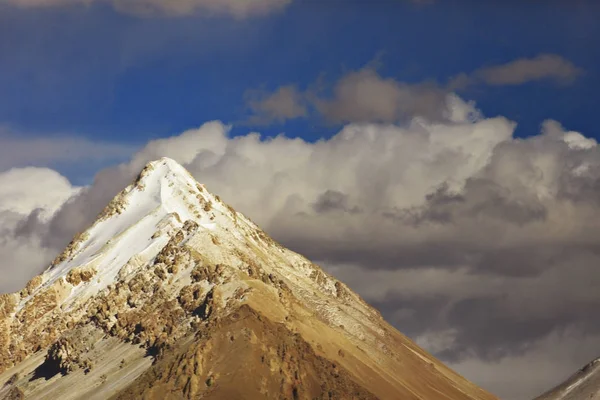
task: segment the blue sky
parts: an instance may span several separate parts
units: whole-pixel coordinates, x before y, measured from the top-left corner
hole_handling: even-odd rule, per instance
[[[377,58],[379,75],[409,84],[428,80],[444,83],[455,75],[544,53],[560,55],[585,72],[567,85],[544,79],[515,86],[475,86],[459,93],[465,99],[474,100],[486,116],[503,115],[519,123],[517,135],[537,134],[542,120],[552,117],[568,128],[596,136],[594,115],[600,92],[600,50],[599,5],[593,1],[496,2],[440,1],[428,5],[406,1],[295,1],[284,9],[264,16],[237,19],[224,15],[209,18],[194,14],[177,18],[166,17],[144,18],[118,13],[104,3],[81,6],[23,9],[5,5],[0,10],[0,123],[21,135],[76,135],[96,139],[140,144],[151,138],[165,137],[215,118],[234,125],[233,134],[242,134],[254,129],[270,136],[282,132],[312,140],[334,134],[341,124],[327,124],[317,115],[262,127],[245,123],[250,115],[243,96],[250,89],[275,90],[278,86],[292,83],[305,90],[322,77],[326,89],[349,70],[357,70]]]

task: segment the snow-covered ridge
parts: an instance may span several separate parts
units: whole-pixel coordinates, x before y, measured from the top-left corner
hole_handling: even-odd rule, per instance
[[[138,255],[148,261],[152,260],[170,239],[170,235],[188,220],[198,223],[200,229],[211,231],[218,225],[223,228],[233,228],[234,213],[195,181],[188,171],[172,159],[162,158],[148,164],[134,183],[126,188],[115,198],[96,222],[78,237],[59,259],[60,262],[53,264],[42,276],[43,284],[31,293],[32,296],[55,283],[58,279],[65,278],[73,268],[87,268],[95,270],[95,276],[89,284],[76,286],[64,301],[67,305],[77,299],[89,298],[115,281],[120,268],[134,256]],[[29,299],[24,297],[18,310]]]
[[[298,295],[310,297],[316,288],[330,296],[337,294],[336,281],[325,274],[302,256],[280,246],[274,242],[253,222],[227,205],[197,182],[185,168],[172,159],[162,158],[146,165],[136,180],[113,199],[91,227],[76,237],[67,248],[41,276],[41,285],[34,287],[26,296],[22,296],[15,310],[15,315],[35,296],[53,286],[58,286],[61,293],[60,306],[64,311],[83,303],[119,280],[119,273],[126,265],[128,270],[134,265],[149,265],[172,238],[189,220],[198,225],[198,231],[188,239],[192,247],[208,252],[215,262],[222,262],[240,267],[240,260],[230,256],[223,258],[223,254],[232,254],[251,247],[256,249],[272,262],[275,268],[269,271],[286,279]],[[70,285],[63,285],[74,271],[91,271],[92,279]],[[215,249],[209,250],[204,242],[209,238],[220,243]],[[323,277],[314,283],[315,274]],[[321,310],[323,304],[315,304]]]
[[[570,377],[565,381],[556,387],[535,399],[536,400],[561,400],[600,399],[600,358],[597,358],[587,364]]]

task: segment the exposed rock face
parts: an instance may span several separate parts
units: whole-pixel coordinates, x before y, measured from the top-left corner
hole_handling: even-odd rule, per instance
[[[350,374],[340,365],[317,355],[309,343],[303,340],[300,334],[291,332],[282,323],[274,323],[247,305],[243,305],[230,315],[211,324],[188,345],[159,359],[157,363],[127,389],[113,398],[122,400],[135,398],[154,399],[192,399],[196,398],[221,399],[340,399],[373,400],[378,398],[354,382]]]
[[[42,283],[42,278],[41,276],[37,276],[33,278],[27,283],[25,288],[20,292],[20,295],[23,299],[33,293],[35,289],[39,287]]]
[[[1,294],[0,297],[0,368],[8,366],[12,364],[12,356],[10,347],[11,341],[11,330],[12,316],[17,304],[17,294]]]
[[[96,273],[95,269],[91,267],[85,268],[74,268],[67,274],[66,279],[67,282],[74,286],[78,285],[82,282],[89,282],[93,277]]]
[[[10,388],[11,397],[21,394],[30,398],[67,399],[145,398],[328,399],[435,399],[442,395],[448,399],[495,399],[441,364],[385,322],[380,315],[350,289],[301,256],[280,246],[251,222],[194,181],[182,167],[167,158],[147,165],[135,182],[115,198],[92,227],[77,237],[46,273],[33,279],[19,295],[0,295],[0,382],[7,381],[16,373],[20,374]],[[8,386],[0,391],[0,399],[9,395]],[[152,359],[153,367],[143,356]]]

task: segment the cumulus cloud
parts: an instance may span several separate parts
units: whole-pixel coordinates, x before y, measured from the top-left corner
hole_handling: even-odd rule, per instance
[[[285,85],[277,88],[271,93],[263,91],[252,91],[253,96],[246,96],[247,107],[252,113],[249,123],[262,124],[310,116],[312,111],[327,121],[339,124],[361,122],[390,123],[406,122],[417,116],[432,120],[447,120],[445,105],[451,93],[464,90],[477,85],[498,86],[519,85],[535,81],[548,80],[564,84],[571,83],[583,74],[583,70],[561,56],[553,54],[542,54],[532,58],[521,58],[504,64],[485,67],[472,72],[459,74],[443,84],[432,81],[412,83],[402,82],[395,78],[382,76],[377,70],[378,62],[371,63],[360,70],[347,72],[335,82],[329,95],[324,95],[322,90],[309,89],[304,92],[298,90],[295,85]]]
[[[62,6],[69,5],[88,5],[94,2],[107,2],[112,4],[116,11],[142,16],[164,15],[173,16],[183,16],[202,12],[210,14],[226,14],[238,18],[243,18],[254,15],[265,14],[285,7],[292,0],[255,0],[251,1],[245,0],[172,0],[168,1],[160,0],[0,0],[2,2],[25,8]]]
[[[34,275],[42,271],[56,253],[54,249],[43,247],[40,236],[43,231],[32,230],[26,235],[20,235],[20,231],[25,228],[27,224],[33,221],[38,222],[48,221],[52,216],[69,198],[77,193],[79,188],[73,187],[65,177],[50,169],[29,167],[11,169],[0,174],[0,241],[0,256],[2,260],[0,264],[0,293],[15,290],[23,286]]]
[[[0,212],[11,212],[24,215],[28,215],[34,210],[40,209],[50,214],[57,210],[68,198],[77,193],[78,189],[73,187],[67,179],[55,171],[47,168],[41,168],[28,167],[24,168],[13,168],[0,174],[0,186],[2,190],[0,193]]]
[[[374,65],[368,65],[358,71],[351,71],[344,75],[334,84],[330,95],[324,95],[321,90],[315,90],[322,84],[316,84],[311,88],[303,92],[298,90],[295,85],[285,85],[277,88],[274,92],[252,91],[246,99],[247,108],[253,113],[248,122],[258,124],[276,122],[281,123],[286,120],[310,116],[312,111],[330,123],[367,122],[391,123],[408,120],[416,115],[432,119],[441,119],[448,91],[433,82],[426,82],[414,84],[403,83],[393,78],[387,78],[380,75]]]
[[[316,99],[315,104],[316,108],[327,120],[338,123],[355,122],[394,122],[412,117],[417,115],[432,118],[440,117],[439,112],[443,109],[443,105],[447,92],[433,83],[409,84],[399,82],[391,78],[382,78],[373,68],[368,68],[349,73],[336,82],[332,99]]]
[[[450,95],[440,111],[445,120],[417,118],[406,124],[356,123],[348,125],[332,138],[311,143],[282,136],[266,139],[255,133],[230,138],[228,126],[214,121],[176,136],[150,142],[127,162],[101,171],[91,186],[81,189],[47,220],[21,210],[4,215],[13,222],[4,225],[5,252],[23,245],[21,254],[45,254],[32,248],[58,252],[76,232],[90,224],[104,205],[136,175],[146,162],[165,155],[179,161],[201,182],[240,211],[244,212],[282,243],[316,261],[347,283],[380,309],[389,321],[466,375],[506,399],[530,398],[600,353],[600,327],[595,316],[600,303],[598,270],[600,226],[595,222],[600,208],[600,153],[596,142],[581,133],[566,130],[556,121],[545,121],[539,133],[522,140],[513,137],[515,123],[501,117],[485,118],[472,104]],[[32,269],[37,259],[11,261]],[[39,202],[29,201],[30,207],[39,207]],[[547,372],[538,372],[542,362]]]

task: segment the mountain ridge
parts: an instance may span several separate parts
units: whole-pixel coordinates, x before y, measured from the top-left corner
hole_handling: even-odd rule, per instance
[[[534,399],[535,400],[576,400],[581,399],[592,400],[596,400],[600,399],[600,358],[596,358],[578,370],[563,382]]]
[[[393,399],[403,398],[496,399],[451,370],[384,321],[381,315],[349,288],[300,255],[277,244],[255,224],[200,185],[179,163],[165,157],[147,165],[136,179],[107,205],[94,224],[75,238],[41,275],[32,279],[20,293],[0,295],[0,385],[0,399],[20,395],[29,398],[123,398],[127,396],[151,398],[221,398],[235,394],[239,398],[370,398]],[[237,393],[236,382],[248,382],[245,393]],[[182,364],[190,366],[174,374]],[[261,380],[253,371],[260,371]]]

